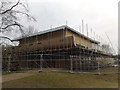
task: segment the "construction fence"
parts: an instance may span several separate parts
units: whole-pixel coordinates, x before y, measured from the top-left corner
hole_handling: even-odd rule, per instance
[[[60,51],[62,50],[56,51],[52,51],[40,52],[42,51],[29,52],[13,54],[3,54],[2,63],[2,70],[6,72],[20,72],[24,71],[29,70],[48,71],[62,71],[74,73],[102,73],[100,74],[109,73],[118,73],[118,65],[117,58],[115,58],[108,56],[103,55],[99,53],[96,53],[92,51],[91,52],[85,51],[84,51],[81,49],[77,50],[72,50]],[[105,71],[103,70],[107,68],[113,68],[107,71]],[[78,52],[79,50],[79,54]]]

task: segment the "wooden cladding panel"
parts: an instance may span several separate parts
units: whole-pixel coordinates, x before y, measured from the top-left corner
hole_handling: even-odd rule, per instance
[[[12,47],[8,49],[8,52],[13,53],[25,52],[29,51],[42,50],[47,50],[60,49],[74,47],[74,41],[72,36],[64,38],[62,38],[56,39],[58,38],[46,40],[35,42],[37,43],[23,45],[15,47]]]
[[[59,30],[57,31],[51,32],[44,34],[31,37],[22,39],[21,41],[20,39],[20,45],[30,44],[35,43],[39,41],[41,41],[45,40],[45,41],[50,39],[54,39],[57,38],[55,39],[62,38],[65,36],[65,35],[63,30]]]
[[[92,42],[89,40],[88,40],[81,36],[69,30],[66,30],[66,37],[71,36],[75,37],[74,38],[74,42],[75,44],[79,44],[89,48],[92,48]]]

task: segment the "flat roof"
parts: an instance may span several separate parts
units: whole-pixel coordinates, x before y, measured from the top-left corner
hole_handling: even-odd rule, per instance
[[[31,35],[27,35],[20,37],[18,37],[14,39],[11,40],[13,41],[17,41],[22,39],[31,37],[44,34],[47,33],[56,31],[60,30],[64,30],[65,28],[70,30],[76,33],[89,40],[94,43],[98,44],[99,42],[88,37],[75,30],[74,29],[69,27],[70,26],[64,25],[57,27],[46,30],[35,33],[34,33]]]

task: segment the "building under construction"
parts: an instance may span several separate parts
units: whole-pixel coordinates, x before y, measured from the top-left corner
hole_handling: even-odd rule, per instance
[[[36,69],[35,68],[43,70],[41,69],[46,68],[56,68],[68,70],[72,70],[83,71],[97,69],[95,68],[105,66],[109,63],[105,63],[106,61],[113,60],[113,55],[108,51],[104,45],[102,46],[100,46],[100,41],[97,41],[90,38],[71,28],[66,25],[65,25],[58,27],[49,29],[49,30],[39,32],[34,34],[21,37],[12,40],[12,42],[17,41],[19,42],[19,46],[15,46],[3,48],[3,54],[7,59],[3,60],[5,61],[8,60],[8,62],[6,65],[4,61],[3,64],[4,63],[3,69],[12,70],[32,69]]]

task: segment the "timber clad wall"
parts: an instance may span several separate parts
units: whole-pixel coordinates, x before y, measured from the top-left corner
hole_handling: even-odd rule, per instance
[[[20,41],[20,45],[28,44],[38,42],[36,41],[41,41],[53,39],[58,39],[64,37],[64,31],[62,30],[58,30],[60,31],[51,32],[44,34],[31,37],[22,39]]]
[[[78,33],[74,32],[69,29],[65,28],[66,29],[62,29],[51,32],[48,32],[43,34],[32,36],[31,37],[23,38],[19,40],[20,42],[19,46],[13,47],[12,46],[12,51],[11,48],[10,48],[6,50],[10,53],[11,52],[11,53],[24,52],[30,51],[41,50],[51,50],[68,48],[75,47],[76,45],[80,46],[78,45],[86,47],[90,49],[92,49],[92,41],[91,41],[83,36],[79,35]]]
[[[57,31],[48,33],[41,35],[31,37],[22,39],[21,41],[20,39],[20,43],[19,46],[13,47],[11,51],[11,48],[7,49],[9,53],[10,52],[12,51],[12,53],[23,52],[29,51],[42,50],[60,49],[74,47],[74,41],[73,36],[69,36],[65,37],[65,31],[63,30],[59,30],[61,31]]]
[[[73,36],[74,40],[75,39],[74,43],[77,44],[87,47],[91,49],[92,47],[92,42],[89,40],[88,40],[81,36],[69,30],[67,30],[66,36]]]

